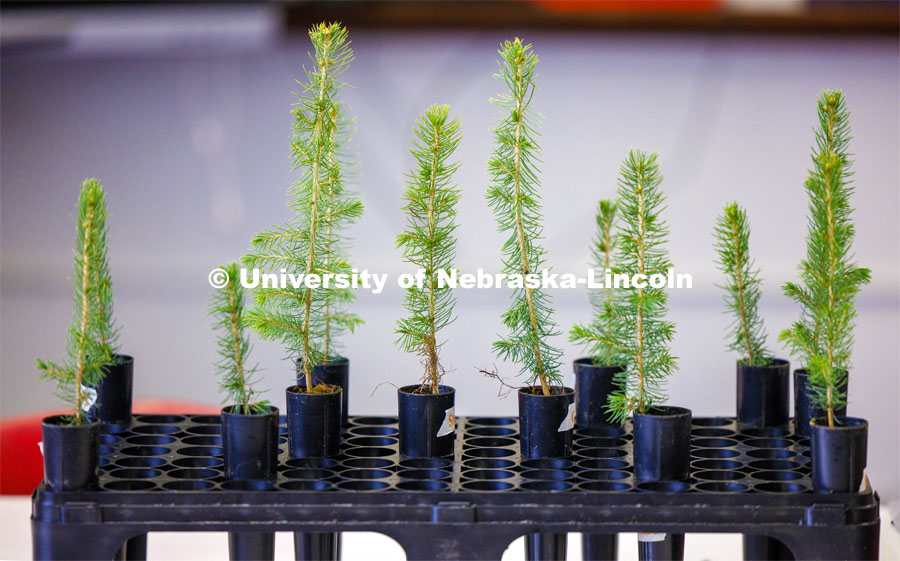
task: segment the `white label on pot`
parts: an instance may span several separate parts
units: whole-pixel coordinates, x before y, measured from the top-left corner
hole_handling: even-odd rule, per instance
[[[88,412],[95,403],[97,398],[97,393],[96,389],[81,385],[81,391],[84,396],[84,401],[82,407],[83,411]]]
[[[436,435],[438,437],[445,436],[454,433],[456,421],[455,410],[455,406],[445,410],[445,417]]]
[[[564,432],[573,429],[575,425],[575,404],[573,401],[569,406],[565,417],[559,427],[557,432]]]
[[[40,440],[37,444],[41,453],[42,457],[43,455],[43,442],[41,441]]]
[[[666,537],[666,533],[639,533],[637,534],[639,542],[659,542],[664,541]]]

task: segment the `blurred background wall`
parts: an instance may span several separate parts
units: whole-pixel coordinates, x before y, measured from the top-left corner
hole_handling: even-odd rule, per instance
[[[357,122],[357,185],[368,210],[355,229],[354,265],[392,276],[409,271],[392,243],[404,224],[400,201],[413,119],[431,103],[448,103],[462,119],[464,138],[458,150],[460,189],[458,267],[498,270],[501,237],[484,199],[491,127],[500,113],[488,100],[502,89],[494,77],[499,42],[519,34],[532,43],[541,60],[534,107],[543,114],[543,195],[548,262],[560,273],[586,270],[595,202],[614,193],[618,165],[631,146],[660,152],[673,260],[678,270],[693,274],[694,288],[671,292],[671,314],[679,329],[673,348],[681,366],[669,385],[670,401],[704,416],[734,414],[734,361],[722,342],[729,319],[723,314],[711,236],[715,216],[726,202],[737,200],[747,207],[752,223],[752,251],[766,281],[762,304],[771,348],[786,356],[774,336],[796,318],[797,308],[779,291],[804,255],[807,203],[803,183],[810,160],[816,96],[824,87],[844,90],[852,111],[858,262],[873,270],[873,281],[860,295],[849,413],[870,419],[870,478],[886,503],[898,500],[900,277],[898,143],[898,53],[896,36],[841,34],[779,34],[664,31],[601,32],[587,29],[391,29],[349,26],[356,58],[345,78],[354,87],[343,94]],[[5,416],[57,406],[49,386],[37,379],[34,357],[62,357],[71,309],[72,210],[83,178],[100,177],[108,193],[112,268],[123,352],[135,355],[135,394],[219,402],[212,370],[214,347],[205,310],[210,269],[247,251],[252,234],[288,218],[285,191],[296,176],[289,167],[290,109],[308,47],[302,28],[285,33],[279,9],[246,6],[229,9],[101,10],[3,14],[0,229],[0,320],[0,407]],[[459,290],[456,323],[447,330],[444,355],[461,414],[515,414],[515,398],[497,399],[498,385],[476,371],[494,365],[509,380],[518,370],[490,354],[509,295],[505,290]],[[356,310],[367,323],[343,342],[352,365],[351,413],[393,414],[397,404],[393,384],[413,383],[421,374],[417,358],[400,353],[393,344],[395,321],[403,315],[402,291],[391,283],[381,296],[360,292]],[[264,369],[262,384],[278,407],[294,375],[280,345],[256,342],[253,357]],[[587,297],[581,290],[553,291],[561,330],[588,317]],[[581,354],[560,336],[567,363]]]

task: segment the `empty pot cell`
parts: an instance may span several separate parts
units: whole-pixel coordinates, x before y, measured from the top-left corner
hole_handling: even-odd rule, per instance
[[[534,470],[523,470],[520,475],[523,480],[544,480],[563,481],[570,480],[575,478],[575,473],[567,470],[549,469],[538,469]]]
[[[116,449],[113,447],[104,445],[100,445],[98,449],[101,456],[106,455],[110,455],[114,453],[115,453]]]
[[[505,437],[477,437],[475,438],[470,438],[464,441],[464,448],[481,447],[485,448],[506,447],[512,446],[517,443],[516,439]]]
[[[803,474],[795,471],[758,471],[753,474],[753,478],[764,481],[794,481],[803,478]]]
[[[696,489],[703,492],[722,493],[744,492],[749,490],[749,486],[744,484],[731,481],[704,481],[706,482],[698,483],[695,487]]]
[[[107,434],[99,434],[99,440],[100,444],[110,446],[114,445],[122,441],[122,437],[117,435]]]
[[[248,480],[229,480],[221,484],[222,488],[226,490],[239,491],[271,491],[274,487],[273,483],[265,480]]]
[[[120,468],[109,471],[109,475],[114,478],[121,479],[150,479],[162,475],[163,471],[158,469],[148,468]]]
[[[400,462],[400,466],[404,468],[423,469],[448,469],[452,470],[453,462],[450,458],[408,458]]]
[[[759,427],[757,428],[746,428],[740,431],[741,433],[750,437],[757,438],[786,437],[791,433],[787,429],[776,427]]]
[[[692,437],[733,437],[736,433],[730,429],[720,428],[693,428],[691,432]]]
[[[337,485],[339,489],[365,492],[382,491],[387,489],[391,486],[387,482],[375,480],[348,480],[341,482]]]
[[[513,469],[517,464],[511,460],[495,458],[483,458],[481,459],[471,459],[463,462],[463,467],[467,469]]]
[[[507,448],[473,448],[465,451],[464,455],[473,458],[501,458],[514,456],[517,452],[515,450]]]
[[[783,438],[754,438],[745,440],[744,444],[749,447],[756,448],[786,448],[791,446],[794,444],[791,440]]]
[[[728,470],[739,469],[744,465],[741,462],[732,460],[720,460],[711,459],[707,460],[697,460],[691,463],[695,470]]]
[[[402,481],[397,484],[397,488],[406,491],[444,491],[449,490],[450,486],[448,482],[433,480],[409,480],[405,481]]]
[[[781,449],[755,449],[746,451],[746,455],[752,458],[769,459],[781,459],[793,457],[797,454],[791,450]]]
[[[749,467],[753,469],[768,471],[769,470],[794,470],[802,466],[797,462],[789,460],[778,459],[774,460],[770,459],[768,460],[759,460],[750,462]]]
[[[159,434],[174,434],[180,432],[180,427],[176,425],[140,425],[132,428],[132,432],[139,434],[146,434],[150,435]]]
[[[754,485],[754,489],[761,492],[774,493],[801,493],[810,489],[807,486],[796,482],[773,482],[759,483]]]
[[[574,462],[571,460],[563,458],[535,458],[520,462],[523,469],[548,469],[565,470],[573,468]]]
[[[130,431],[130,426],[121,425],[115,424],[109,424],[103,423],[100,427],[101,434],[106,434],[121,435],[123,436],[131,434]]]
[[[217,425],[221,424],[221,417],[218,415],[195,415],[191,417],[191,421],[196,424],[204,424]]]
[[[589,481],[615,481],[629,478],[632,474],[626,471],[612,470],[586,470],[578,473],[578,478]]]
[[[164,435],[136,435],[127,438],[125,442],[130,445],[143,446],[158,446],[170,444],[177,441],[176,437]]]
[[[223,475],[220,471],[211,469],[197,468],[180,468],[168,472],[168,476],[175,479],[211,479]]]
[[[287,479],[308,480],[327,480],[335,477],[337,475],[334,471],[326,469],[291,469],[283,472],[283,476]]]
[[[120,450],[120,453],[124,455],[135,456],[161,456],[171,453],[171,448],[160,446],[129,446],[131,447],[126,447]]]
[[[626,450],[617,448],[586,448],[578,451],[576,455],[581,458],[617,458],[624,457],[628,454]]]
[[[515,429],[507,427],[489,427],[475,426],[467,429],[467,434],[476,437],[487,437],[508,436],[512,436],[518,434]]]
[[[727,426],[732,424],[732,420],[727,418],[718,417],[714,418],[692,418],[692,426],[699,427],[720,427]]]
[[[291,491],[324,491],[332,489],[335,486],[331,482],[319,480],[292,480],[283,482],[277,486],[281,489]]]
[[[149,414],[145,414],[143,415],[136,415],[135,420],[141,423],[156,424],[163,424],[170,425],[183,422],[187,419],[182,415],[171,415]]]
[[[348,469],[350,470],[345,470],[341,473],[341,477],[345,479],[364,480],[369,480],[384,479],[388,478],[392,475],[391,471],[380,469]]]
[[[711,459],[733,458],[741,455],[738,450],[723,448],[700,448],[691,450],[691,455],[696,458]]]
[[[575,487],[572,483],[565,481],[528,481],[520,485],[521,490],[530,491],[555,492],[567,491],[571,490]]]
[[[191,436],[181,439],[184,444],[195,446],[222,446],[222,440],[221,436]]]
[[[172,461],[173,465],[185,468],[206,468],[221,467],[223,464],[223,460],[218,458],[196,457],[188,457],[186,458],[178,458]]]
[[[728,470],[705,470],[696,472],[692,475],[696,478],[701,480],[722,481],[734,480],[743,478],[744,474],[738,471]]]
[[[462,477],[468,479],[485,480],[508,479],[515,476],[515,472],[507,470],[490,469],[486,470],[467,470],[463,472]]]
[[[108,481],[103,483],[102,488],[113,491],[148,491],[156,488],[156,484],[154,482],[143,479],[133,480],[124,480]]]
[[[393,467],[395,463],[391,460],[382,458],[350,458],[342,461],[341,465],[346,468],[359,469],[376,468],[380,468],[380,469]]]
[[[576,428],[574,435],[576,438],[587,437],[603,437],[612,438],[625,436],[627,433],[626,429],[621,427],[614,427],[609,427],[581,428]]]
[[[518,419],[510,417],[487,417],[485,418],[471,418],[466,420],[466,426],[503,426],[514,425],[517,423]]]
[[[399,434],[399,429],[389,426],[360,426],[358,427],[352,427],[348,429],[348,433],[355,436],[395,436]]]
[[[332,469],[337,467],[339,463],[337,459],[333,458],[317,457],[312,458],[301,458],[286,460],[285,465],[291,468],[306,469]]]
[[[398,438],[383,437],[354,437],[345,440],[345,444],[349,446],[372,447],[383,447],[392,446],[398,443]]]
[[[373,425],[377,426],[390,425],[395,425],[399,422],[397,417],[376,417],[373,416],[369,417],[359,417],[351,418],[349,421],[357,425]]]
[[[628,442],[624,439],[618,438],[590,437],[592,438],[582,438],[575,441],[575,444],[583,447],[594,448],[612,448],[626,446]]]
[[[153,456],[147,456],[143,457],[121,457],[115,460],[116,467],[141,468],[151,468],[163,466],[167,463],[166,459]]]
[[[398,472],[398,476],[403,479],[428,480],[446,480],[452,478],[452,472],[447,470],[435,469],[405,469]]]
[[[631,490],[631,485],[628,483],[620,481],[586,481],[579,483],[578,490],[597,492],[622,492]]]
[[[694,446],[702,448],[724,448],[733,447],[738,445],[738,441],[733,439],[725,438],[692,438],[691,443]]]
[[[182,480],[170,481],[163,484],[163,488],[167,490],[180,491],[198,491],[210,489],[216,485],[213,481],[199,479],[197,480]]]
[[[809,438],[802,438],[798,440],[797,445],[798,446],[809,448],[811,446]]]
[[[511,490],[516,486],[512,483],[498,480],[469,480],[461,483],[461,487],[466,490],[485,492],[502,492]]]
[[[637,490],[645,492],[660,492],[669,493],[686,491],[690,489],[690,484],[680,481],[650,481],[637,484]]]
[[[186,432],[193,435],[207,436],[208,435],[216,435],[221,434],[221,425],[197,425],[186,428]]]
[[[369,448],[361,447],[352,447],[346,450],[346,455],[352,457],[362,457],[367,458],[369,457],[382,458],[394,455],[397,452],[393,449],[384,447],[373,447]]]
[[[601,458],[597,459],[586,459],[578,461],[578,467],[585,470],[602,469],[622,470],[627,468],[631,465],[628,461],[619,459],[607,458]]]
[[[184,456],[203,457],[222,456],[224,450],[220,447],[208,446],[194,446],[190,447],[186,447],[178,449],[178,453]]]

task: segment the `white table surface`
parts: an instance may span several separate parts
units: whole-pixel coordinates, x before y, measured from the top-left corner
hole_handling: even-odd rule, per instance
[[[168,532],[148,534],[148,560],[175,560],[195,561],[228,560],[227,535],[219,532]],[[0,560],[16,560],[31,559],[30,512],[30,497],[6,496],[0,498]],[[343,534],[343,561],[403,561],[405,557],[402,548],[390,538],[376,533],[361,532]],[[737,534],[689,534],[686,539],[685,561],[716,560],[741,560],[741,537]],[[889,514],[883,508],[881,536],[881,560],[900,560],[900,535],[891,523]],[[276,560],[294,560],[292,534],[283,532],[276,535]],[[619,560],[637,559],[637,544],[635,534],[620,534],[619,547]],[[503,557],[503,561],[515,561],[524,559],[523,539],[518,539],[510,545]],[[580,534],[569,534],[568,561],[580,560]]]

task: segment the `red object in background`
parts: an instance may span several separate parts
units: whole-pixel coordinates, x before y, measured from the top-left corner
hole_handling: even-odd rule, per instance
[[[549,11],[562,12],[601,13],[688,13],[721,11],[724,5],[724,0],[538,0],[534,2]]]
[[[43,476],[42,456],[38,444],[41,440],[41,422],[43,418],[60,412],[56,411],[31,414],[7,418],[0,421],[0,495],[30,495],[40,482]],[[152,399],[137,399],[132,407],[136,414],[171,414],[187,412],[203,414],[217,414],[221,411],[219,407],[187,401]]]

